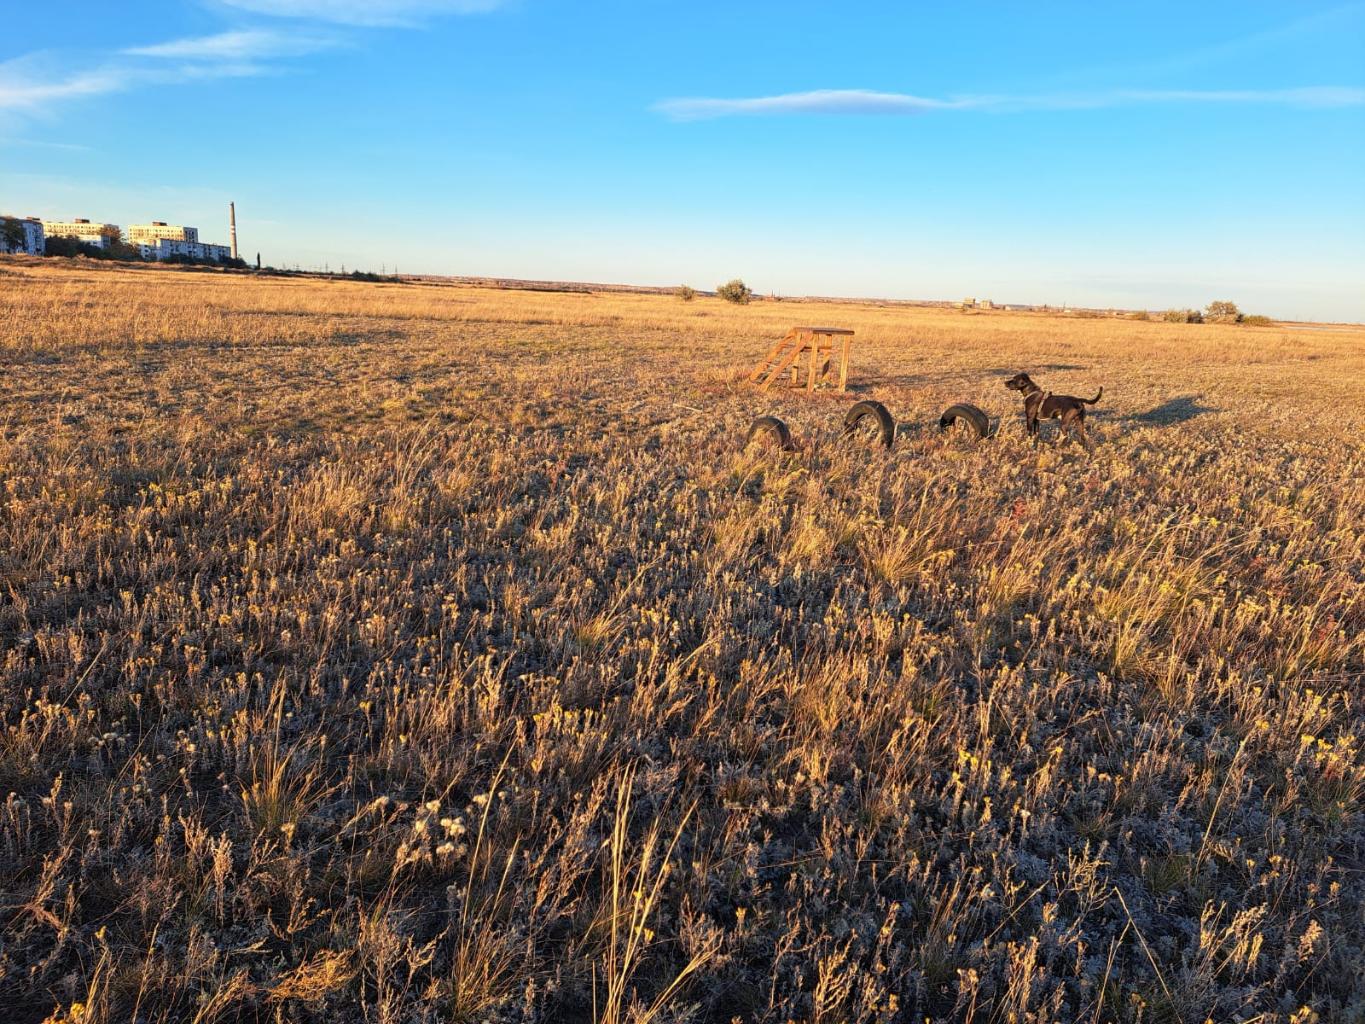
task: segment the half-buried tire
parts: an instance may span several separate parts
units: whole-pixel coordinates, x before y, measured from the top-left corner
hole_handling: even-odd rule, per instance
[[[896,424],[890,413],[882,403],[874,400],[865,400],[857,403],[849,410],[844,419],[844,436],[852,435],[863,425],[867,417],[872,417],[875,421],[882,444],[889,449],[893,446],[895,436]]]
[[[779,418],[772,416],[764,416],[754,420],[745,437],[744,447],[748,446],[756,436],[763,435],[771,437],[782,451],[790,451],[793,447],[790,431],[785,423]]]
[[[989,418],[985,412],[976,406],[965,403],[951,405],[940,417],[939,426],[941,430],[946,430],[957,421],[961,421],[969,425],[978,438],[987,438],[990,433],[990,423]]]

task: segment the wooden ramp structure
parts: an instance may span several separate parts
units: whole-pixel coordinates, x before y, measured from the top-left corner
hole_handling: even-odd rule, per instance
[[[751,382],[761,381],[761,390],[766,390],[785,372],[790,372],[792,386],[799,386],[803,356],[808,359],[805,388],[812,393],[820,381],[835,373],[835,348],[839,349],[837,366],[839,391],[846,391],[853,330],[840,328],[803,326],[792,328],[784,337],[774,344],[762,361],[757,364],[747,379]]]

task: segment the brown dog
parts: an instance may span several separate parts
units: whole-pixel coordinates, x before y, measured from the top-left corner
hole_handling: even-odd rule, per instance
[[[1084,427],[1085,405],[1095,405],[1102,397],[1103,389],[1092,399],[1046,393],[1025,373],[1021,372],[1005,382],[1005,387],[1022,393],[1024,397],[1027,431],[1037,444],[1040,420],[1060,419],[1062,428],[1073,434],[1088,451],[1094,450]]]

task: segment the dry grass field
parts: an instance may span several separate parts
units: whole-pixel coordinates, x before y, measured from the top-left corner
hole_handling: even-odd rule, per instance
[[[815,305],[288,280],[0,261],[0,1004],[5,1022],[632,1022],[1336,1022],[1365,1020],[1365,400],[1365,331],[1171,324],[859,305]],[[743,378],[771,340],[808,321],[855,328],[853,395],[756,392]],[[1034,449],[1003,379],[1022,368],[1055,392],[1105,396],[1092,414],[1093,456],[1048,432]],[[839,438],[838,421],[854,397],[882,399],[902,423],[894,451]],[[936,430],[938,412],[961,400],[1004,418],[999,437],[980,443]],[[768,412],[787,418],[799,450],[738,446],[750,419]]]

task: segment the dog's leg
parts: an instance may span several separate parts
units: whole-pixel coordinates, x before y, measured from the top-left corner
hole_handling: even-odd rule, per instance
[[[1086,415],[1084,407],[1078,408],[1077,424],[1079,436],[1082,444],[1088,453],[1093,453],[1094,449],[1093,443],[1089,437],[1088,430],[1085,423]]]
[[[1068,410],[1059,417],[1059,437],[1070,440],[1076,440],[1076,420],[1074,414]]]
[[[1076,410],[1075,414],[1068,415],[1064,420],[1072,437],[1088,452],[1093,451],[1085,427],[1083,410]]]
[[[1086,451],[1093,454],[1094,450],[1094,445],[1089,436],[1083,420],[1078,421],[1078,431],[1081,442]]]

